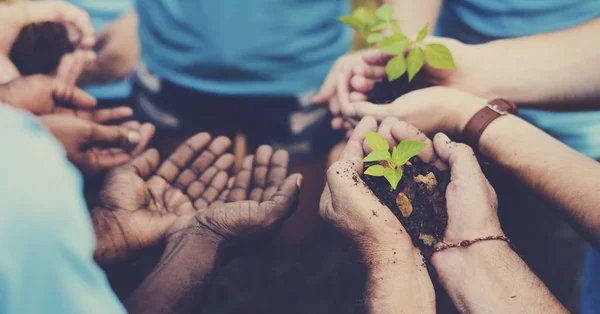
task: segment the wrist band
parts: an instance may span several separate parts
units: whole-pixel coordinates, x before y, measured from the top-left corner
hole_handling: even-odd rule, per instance
[[[518,110],[516,105],[512,102],[504,99],[495,99],[487,104],[487,105],[476,113],[467,123],[463,131],[463,137],[466,143],[476,151],[478,150],[480,138],[483,132],[491,122],[500,117],[509,114],[516,114]]]
[[[456,243],[448,243],[442,242],[437,246],[433,248],[433,253],[453,248],[462,247],[466,247],[478,242],[486,241],[491,240],[499,240],[507,242],[510,246],[511,242],[506,236],[500,235],[496,235],[498,236],[489,236],[480,238],[476,238],[471,240],[466,240]]]

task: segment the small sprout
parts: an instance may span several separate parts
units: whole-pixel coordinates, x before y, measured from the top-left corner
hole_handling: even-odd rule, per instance
[[[413,207],[410,200],[406,194],[402,192],[401,192],[397,195],[396,202],[396,203],[400,211],[405,218],[406,218],[410,217],[413,211]]]
[[[365,134],[367,142],[373,151],[362,160],[365,162],[379,162],[379,164],[371,166],[365,170],[366,175],[379,177],[383,176],[390,184],[392,190],[395,190],[403,175],[403,165],[407,164],[410,158],[414,157],[428,145],[419,141],[405,140],[400,142],[393,150],[390,155],[389,144],[383,136],[374,132],[368,132]]]
[[[393,19],[394,10],[391,5],[385,4],[377,9],[374,14],[365,8],[357,8],[351,15],[338,17],[341,22],[355,29],[365,40],[369,44],[376,47],[389,54],[394,55],[388,62],[385,68],[388,80],[392,81],[407,73],[409,82],[413,79],[426,63],[431,67],[437,69],[446,69],[455,70],[456,66],[451,52],[445,45],[435,43],[423,44],[429,31],[429,24],[425,25],[419,32],[415,40],[410,40],[403,32],[397,20]]]

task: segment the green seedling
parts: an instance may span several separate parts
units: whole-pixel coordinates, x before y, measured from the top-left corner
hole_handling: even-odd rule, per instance
[[[403,175],[403,167],[411,158],[415,156],[428,146],[426,144],[418,141],[408,140],[401,141],[396,148],[395,146],[390,154],[390,148],[388,143],[382,135],[374,132],[368,132],[365,134],[368,145],[374,150],[362,160],[365,162],[379,162],[377,165],[373,165],[366,169],[364,173],[371,176],[379,177],[383,176],[389,183],[392,189],[395,190]]]
[[[389,81],[393,81],[407,72],[409,83],[426,63],[431,67],[437,69],[456,69],[453,56],[447,47],[438,43],[425,44],[424,41],[428,33],[429,26],[427,23],[420,31],[415,40],[409,39],[403,32],[397,20],[393,19],[394,8],[387,4],[378,8],[374,15],[368,10],[364,8],[357,8],[351,15],[338,17],[341,22],[353,28],[365,39],[367,43],[393,56],[386,65],[385,69]]]

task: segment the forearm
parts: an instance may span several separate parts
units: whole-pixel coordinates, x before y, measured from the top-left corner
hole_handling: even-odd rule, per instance
[[[456,248],[436,253],[432,258],[432,262],[438,273],[440,282],[447,292],[460,312],[465,313],[567,313],[564,308],[514,251],[505,242],[495,241],[487,241],[474,244],[465,248]]]
[[[432,284],[425,266],[423,257],[418,253],[414,247],[407,249],[394,246],[380,249],[367,257],[367,266],[368,270],[367,285],[365,296],[366,307],[368,312],[373,314],[382,313],[435,313],[435,296]]]
[[[196,236],[184,236],[179,239],[168,244],[158,265],[154,270],[142,283],[124,303],[129,313],[142,313],[146,314],[159,313],[163,314],[190,313],[199,301],[209,281],[217,260],[217,256],[220,243],[219,239],[208,237],[200,239]]]
[[[509,99],[525,106],[562,109],[600,108],[600,72],[594,70],[594,65],[600,64],[600,56],[597,52],[600,48],[600,42],[591,39],[597,37],[597,31],[600,26],[600,17],[587,23],[565,30],[518,38],[498,40],[485,44],[474,46],[477,56],[478,67],[482,74],[487,73],[480,81],[486,82],[487,97],[501,97]]]
[[[429,23],[429,33],[433,33],[439,16],[441,7],[443,0],[421,0],[417,1],[411,0],[412,1],[400,0],[384,0],[383,2],[392,5],[394,8],[394,14],[402,29],[407,34],[417,34],[422,29],[425,24]]]
[[[597,210],[600,203],[600,186],[597,181],[600,176],[600,164],[568,147],[532,125],[515,116],[505,116],[493,121],[483,133],[480,142],[480,150],[483,155],[494,161],[524,182],[534,190],[564,210],[565,213],[587,237],[600,247],[600,211]]]

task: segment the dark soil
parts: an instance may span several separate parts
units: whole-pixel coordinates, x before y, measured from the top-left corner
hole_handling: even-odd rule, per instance
[[[391,102],[405,94],[415,90],[425,88],[431,86],[430,84],[426,83],[421,72],[415,76],[411,82],[408,82],[408,76],[405,74],[399,78],[391,82],[386,79],[376,84],[372,90],[367,94],[369,102],[376,104],[386,104]]]
[[[22,28],[17,39],[10,52],[10,58],[22,75],[39,74],[49,74],[56,70],[62,56],[67,53],[74,51],[75,45],[69,41],[67,30],[65,26],[59,23],[47,22],[42,23],[30,24]]]
[[[447,213],[445,195],[446,188],[450,180],[449,172],[441,172],[434,167],[422,161],[417,157],[413,157],[403,168],[404,174],[396,189],[392,190],[389,184],[384,177],[374,177],[363,174],[362,178],[383,204],[390,208],[395,215],[401,222],[413,240],[413,244],[421,250],[425,258],[429,258],[432,253],[432,247],[436,242],[441,240],[446,229],[448,217]],[[404,193],[412,207],[412,212],[408,217],[404,216],[399,207],[397,202],[400,193]],[[436,180],[428,180],[430,184],[424,183],[426,177],[432,178],[432,174]],[[364,165],[368,167],[374,163]]]

